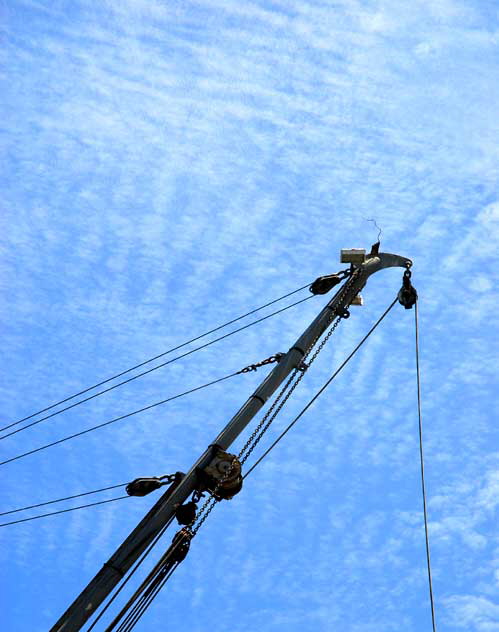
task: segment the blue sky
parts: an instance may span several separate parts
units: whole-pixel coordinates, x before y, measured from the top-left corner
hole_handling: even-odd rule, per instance
[[[438,630],[499,631],[499,444],[495,381],[498,346],[497,294],[499,121],[499,14],[496,2],[446,1],[400,3],[393,0],[193,2],[128,1],[95,3],[35,0],[2,2],[2,88],[0,124],[3,175],[1,248],[3,377],[1,389],[2,426],[339,268],[340,248],[370,246],[376,239],[373,216],[382,229],[382,249],[414,259],[413,281],[420,294],[422,384],[429,514]],[[215,510],[195,541],[187,559],[137,628],[203,632],[215,622],[219,630],[418,631],[430,629],[419,472],[412,312],[396,308],[334,384],[248,480],[241,494]],[[266,373],[245,375],[3,467],[2,511],[150,475],[188,469]],[[156,499],[151,495],[1,529],[5,630],[45,631],[51,626]],[[245,332],[1,442],[2,460],[226,374],[288,348],[327,300],[320,296]],[[264,444],[289,422],[362,336],[400,288],[401,272],[389,269],[373,278],[364,292],[365,304],[340,326]]]

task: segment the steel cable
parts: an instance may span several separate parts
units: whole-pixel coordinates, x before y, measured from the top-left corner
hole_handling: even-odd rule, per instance
[[[419,333],[418,310],[418,300],[415,301],[415,341],[416,363],[417,390],[418,423],[421,478],[423,508],[427,567],[432,624],[433,632],[436,632],[436,624],[433,589],[431,565],[427,509],[424,459],[421,402],[421,386],[420,373],[419,350]]]
[[[3,527],[11,525],[30,521],[50,516],[66,513],[77,510],[104,504],[132,497],[126,495],[110,499],[82,505],[75,507],[47,513],[31,517],[8,522],[0,524],[0,527]]]
[[[8,511],[0,512],[0,516],[11,514],[52,504],[85,496],[126,486],[128,483],[123,483],[81,493],[61,498],[43,502],[20,508]]]
[[[125,419],[158,406],[205,388],[233,377],[240,372],[235,372],[189,390],[183,392],[147,406],[96,425],[84,430],[67,436],[16,456],[1,462],[0,466],[5,465],[9,463],[23,458],[78,437]]]
[[[396,297],[394,300],[378,320],[337,369],[294,419],[263,454],[252,466],[246,473],[243,478],[246,478],[272,450],[318,398],[326,389],[355,354],[394,306],[398,299]]]
[[[128,575],[121,583],[115,592],[95,619],[87,630],[87,632],[91,632],[97,623],[102,617],[120,593],[131,578],[148,556],[154,547],[159,541],[174,519],[173,516],[161,529],[147,548]]]
[[[198,351],[263,321],[287,310],[314,297],[310,295],[283,308],[249,323],[211,341],[186,352],[172,359],[162,363],[107,388],[92,395],[54,412],[0,437],[1,440],[18,433],[64,412],[113,390],[121,386],[153,372],[178,360],[188,356]],[[20,422],[16,422],[0,430],[2,431],[11,427]],[[71,399],[77,395],[65,400]],[[110,378],[108,381],[115,378]]]
[[[173,352],[222,329],[259,311],[265,308],[299,292],[310,286],[310,282],[303,286],[229,321],[164,352],[148,359],[124,371],[118,373],[78,392],[72,395],[58,401],[38,411],[0,428],[0,433],[10,428],[71,400],[111,381],[129,373]],[[134,377],[136,379],[149,372],[149,371]],[[119,386],[126,383],[131,380],[127,380],[116,386]],[[98,394],[106,392],[111,389],[107,389]],[[153,369],[161,368],[164,364]],[[231,333],[236,333],[239,329]],[[218,338],[215,342],[223,338]],[[203,345],[200,349],[208,345]],[[199,349],[194,349],[191,353]],[[54,414],[64,411],[61,410]],[[30,427],[30,424],[24,427]],[[48,416],[43,419],[50,418]]]

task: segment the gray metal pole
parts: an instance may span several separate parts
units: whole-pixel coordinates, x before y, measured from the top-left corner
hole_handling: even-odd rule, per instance
[[[348,306],[365,285],[369,276],[381,269],[395,266],[408,267],[413,263],[408,259],[395,255],[381,253],[368,256],[365,262],[354,266],[358,273],[347,291],[343,295],[343,285],[251,396],[229,422],[218,436],[199,458],[172,493],[166,492],[156,503],[52,628],[49,632],[77,632],[90,617],[140,556],[166,523],[174,516],[176,506],[185,502],[196,488],[198,481],[198,470],[206,468],[212,460],[215,446],[227,450],[233,442],[279,386],[300,363],[303,356],[315,339],[323,334],[331,321],[331,313]]]

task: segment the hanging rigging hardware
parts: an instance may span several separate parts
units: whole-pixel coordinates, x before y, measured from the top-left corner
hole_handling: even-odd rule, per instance
[[[169,491],[173,492],[180,482],[184,478],[185,474],[181,472],[175,472],[177,473],[158,477],[144,477],[138,478],[131,482],[126,487],[126,493],[130,496],[136,496],[143,497],[165,485],[172,485]]]
[[[360,293],[353,298],[353,299],[350,304],[350,306],[363,306],[363,298]]]
[[[404,271],[403,277],[403,284],[398,294],[398,300],[400,304],[404,306],[405,309],[411,309],[417,301],[418,295],[416,290],[411,282],[411,272],[409,268]]]
[[[322,295],[327,293],[334,287],[350,275],[351,271],[350,269],[346,269],[335,274],[327,275],[318,277],[314,282],[310,285],[309,290],[312,294],[317,295]]]
[[[362,264],[366,261],[366,249],[341,249],[340,261],[341,263]]]
[[[112,564],[123,572],[127,572],[147,548],[154,545],[175,516],[176,511],[195,491],[197,500],[204,491],[210,494],[196,513],[194,522],[185,526],[182,534],[165,554],[118,618],[125,616],[124,627],[120,625],[119,632],[129,632],[177,566],[173,564],[168,571],[168,560],[175,553],[172,549],[195,536],[221,498],[233,496],[241,484],[233,474],[233,466],[239,470],[305,374],[295,369],[301,360],[311,363],[342,320],[336,310],[343,307],[347,308],[366,284],[371,275],[383,269],[393,267],[409,268],[412,262],[405,257],[388,253],[380,253],[376,244],[370,254],[362,254],[357,260],[362,263],[351,262],[345,283],[300,336],[281,361],[270,373],[197,460],[171,495],[165,493],[109,559]],[[52,628],[51,632],[79,631],[121,579],[120,574],[105,565],[89,583]],[[236,458],[226,452],[268,399],[280,388],[280,392]],[[236,485],[222,496],[222,486],[227,487],[231,477]],[[180,517],[187,519],[187,514],[189,508],[180,510]],[[309,357],[310,351],[322,337],[321,341]],[[115,629],[113,622],[107,630]],[[202,478],[208,483],[203,485]]]
[[[195,522],[196,518],[197,504],[192,500],[182,505],[178,506],[175,512],[175,516],[177,520],[180,525],[189,525]]]
[[[338,307],[335,312],[337,316],[341,317],[339,318],[347,319],[350,317],[350,313],[347,307]]]
[[[242,487],[241,463],[237,457],[226,452],[215,445],[216,449],[212,460],[207,467],[199,471],[202,486],[217,500],[226,499],[230,499],[238,493]]]
[[[252,371],[256,371],[260,367],[280,361],[285,354],[283,353],[277,353],[258,363],[249,365],[236,373],[238,374],[247,373]]]

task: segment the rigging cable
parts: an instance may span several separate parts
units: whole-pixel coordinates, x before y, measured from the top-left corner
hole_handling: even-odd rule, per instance
[[[196,534],[218,502],[217,494],[218,487],[210,491],[210,495],[187,528],[177,533],[171,545],[154,568],[117,616],[105,630],[109,632],[118,624],[117,632],[129,632],[143,615],[163,586],[173,574],[183,557],[179,559],[176,551],[183,542],[182,537],[187,537],[190,541]],[[314,361],[330,338],[341,320],[342,316],[338,316],[332,311],[330,318],[330,329],[308,362],[304,362],[318,342],[320,335],[313,340],[303,357],[301,365],[295,369],[274,400],[270,408],[259,423],[225,475],[229,476],[235,461],[239,461],[241,465],[245,462],[303,377],[305,372]],[[343,294],[347,292],[352,279],[343,287]],[[185,533],[177,542],[176,540],[181,533]]]
[[[114,485],[73,495],[32,505],[8,511],[0,512],[0,516],[6,515],[19,512],[52,504],[85,496],[126,486],[129,483],[122,483],[120,484]]]
[[[353,350],[325,383],[306,405],[294,419],[263,454],[252,466],[246,473],[243,478],[246,478],[250,474],[281,440],[303,415],[325,390],[355,354],[394,306],[398,299],[396,298]]]
[[[11,458],[0,462],[0,466],[2,466],[30,455],[44,450],[72,439],[81,436],[98,429],[107,426],[153,408],[184,396],[212,385],[228,379],[238,374],[240,372],[235,372],[189,390],[154,403],[147,406],[96,425],[79,432],[67,436]]]
[[[170,525],[174,518],[173,516],[162,528],[147,548],[141,557],[136,563],[128,575],[122,582],[110,599],[87,630],[87,632],[91,632],[91,631],[102,617],[120,593],[131,578],[148,556]]]
[[[149,369],[85,398],[30,423],[16,430],[1,436],[0,440],[4,439],[53,417],[108,392],[161,368],[224,339],[285,311],[312,298],[314,295],[310,295],[285,307],[275,311],[267,315],[238,328],[211,341],[186,352],[172,359],[155,366]],[[15,425],[20,422],[16,422],[0,429],[2,431]],[[108,381],[114,378],[109,378]]]
[[[436,624],[434,602],[432,579],[428,524],[424,463],[423,438],[421,404],[421,390],[420,373],[419,350],[419,333],[418,310],[418,300],[415,301],[415,340],[416,362],[417,388],[418,420],[420,461],[423,507],[427,566],[430,602],[433,632],[436,632]]]
[[[112,376],[80,391],[70,396],[60,400],[38,411],[0,428],[0,433],[12,427],[30,419],[68,401],[86,393],[143,366],[192,343],[242,319],[303,290],[311,285],[309,283],[301,287],[280,297],[210,330],[185,342],[162,353],[148,359],[126,370]]]
[[[5,523],[0,524],[0,527],[2,527],[34,520],[41,518],[74,511],[80,509],[91,507],[108,503],[120,500],[127,498],[131,498],[131,496],[125,495],[110,499],[87,504],[71,508],[43,514],[41,514],[28,518],[21,519]]]

